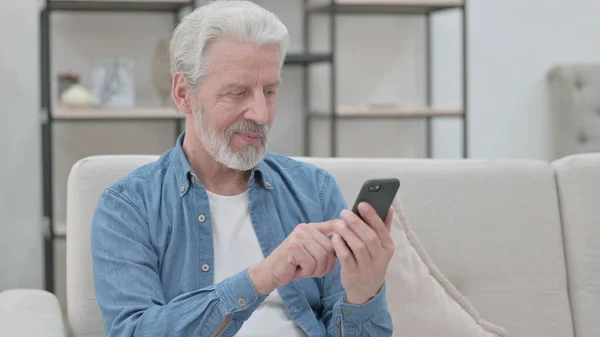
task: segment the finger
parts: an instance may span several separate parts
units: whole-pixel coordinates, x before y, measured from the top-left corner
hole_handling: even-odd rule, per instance
[[[324,222],[311,224],[311,227],[315,228],[317,230],[326,237],[327,237],[331,236],[334,232],[334,225],[337,220],[331,220]]]
[[[333,271],[335,269],[337,260],[333,252],[332,254],[328,256],[327,263],[327,267],[325,273],[322,275],[324,276],[329,273]],[[333,247],[333,242],[331,242],[332,244],[332,251],[335,252],[334,248]]]
[[[389,208],[388,213],[384,222],[384,224],[388,234],[383,236],[384,237],[380,237],[380,240],[384,249],[387,249],[395,246],[392,238],[391,235],[391,228],[394,215],[394,211],[391,207]]]
[[[334,249],[342,267],[349,270],[355,270],[357,266],[357,263],[351,251],[342,237],[338,233],[334,233],[332,237],[332,242]]]
[[[303,275],[305,277],[318,277],[324,275],[327,271],[329,256],[330,255],[324,247],[311,237],[310,237],[305,240],[304,239],[302,243],[307,252],[311,255],[315,262],[314,269],[310,272]]]
[[[322,246],[325,251],[329,254],[333,254],[334,252],[333,247],[331,241],[327,236],[315,229],[311,226],[309,229],[311,233],[310,235],[318,244]],[[330,235],[333,235],[333,230],[332,232]]]
[[[391,225],[394,213],[393,208],[389,207],[391,208],[389,209],[384,222],[386,228],[389,232],[391,229]]]
[[[343,210],[341,214],[342,219],[346,222],[350,228],[364,243],[366,245],[371,257],[374,258],[382,254],[383,248],[378,236],[376,232],[364,221],[358,216],[352,212],[347,210]]]
[[[314,230],[312,234],[313,239],[326,251],[325,262],[326,260],[326,267],[324,271],[320,276],[322,276],[332,271],[335,267],[336,262],[336,258],[334,254],[335,253],[332,242],[330,239],[318,231]]]
[[[334,226],[336,233],[341,236],[352,253],[356,261],[356,264],[360,266],[365,266],[369,264],[371,260],[371,256],[368,249],[366,245],[350,228],[344,220],[339,220]]]
[[[378,237],[382,247],[389,247],[390,243],[392,246],[393,244],[391,240],[390,232],[383,220],[379,216],[377,213],[368,203],[363,202],[359,204],[358,209],[361,215],[367,224],[374,230]],[[390,210],[388,210],[388,216],[386,216],[386,220],[390,219],[389,220],[391,224],[391,219],[389,215]]]
[[[291,258],[292,262],[290,262],[298,267],[296,278],[300,278],[309,277],[314,271],[316,266],[316,262],[312,255],[307,251],[302,243],[298,248],[293,250]]]

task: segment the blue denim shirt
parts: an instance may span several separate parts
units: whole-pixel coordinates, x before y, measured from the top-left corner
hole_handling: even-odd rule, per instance
[[[230,314],[232,319],[219,336],[233,336],[266,298],[256,292],[246,270],[214,285],[213,278],[213,242],[208,194],[193,172],[182,149],[183,133],[176,145],[157,160],[136,170],[106,189],[100,199],[93,221],[91,239],[96,296],[103,315],[108,336],[211,336]],[[299,223],[322,222],[336,218],[347,206],[333,177],[322,169],[282,156],[270,153],[252,172],[248,185],[251,220],[264,255],[270,254]],[[392,323],[387,306],[385,285],[376,297],[362,305],[351,305],[346,302],[340,279],[340,265],[338,260],[335,270],[322,278],[300,279],[278,289],[288,312],[299,327],[309,336],[341,336],[342,324],[345,337],[372,336],[392,336]]]

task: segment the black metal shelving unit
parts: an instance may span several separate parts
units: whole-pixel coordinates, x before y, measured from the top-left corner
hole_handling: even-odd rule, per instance
[[[329,38],[331,55],[330,82],[330,105],[328,114],[318,113],[308,110],[308,102],[305,126],[305,153],[310,156],[310,128],[312,119],[330,119],[330,156],[338,157],[338,120],[413,119],[424,119],[426,123],[426,148],[428,158],[433,157],[432,139],[432,119],[437,118],[461,118],[462,124],[462,158],[468,158],[467,89],[467,0],[321,0],[304,0],[305,6],[304,22],[305,50],[309,50],[310,43],[309,39],[310,15],[324,15],[329,17]],[[426,72],[427,83],[426,90],[426,107],[410,108],[366,108],[342,109],[337,105],[336,68],[336,38],[338,33],[336,29],[336,18],[340,15],[376,15],[425,16]],[[450,9],[460,9],[462,13],[461,23],[462,33],[462,109],[443,109],[431,108],[432,103],[432,47],[431,16],[435,13]],[[308,87],[309,77],[305,74],[305,86]]]
[[[330,138],[331,142],[330,155],[334,157],[338,156],[337,145],[338,120],[363,119],[427,119],[427,156],[431,157],[431,119],[436,118],[463,117],[463,156],[467,158],[467,117],[466,8],[464,1],[442,0],[422,0],[418,5],[416,0],[409,0],[405,4],[401,4],[403,0],[384,0],[388,3],[377,5],[377,1],[365,1],[362,5],[356,0],[352,0],[352,4],[343,4],[344,0],[329,0],[324,4],[313,6],[311,0],[303,0],[303,15],[304,29],[303,52],[287,54],[285,66],[297,66],[302,68],[304,83],[302,89],[304,114],[304,156],[311,156],[310,136],[311,120],[326,118],[331,120]],[[384,109],[364,111],[346,111],[342,114],[337,104],[336,81],[336,15],[355,14],[425,15],[426,19],[427,69],[427,106],[431,105],[431,13],[450,8],[461,8],[463,12],[463,109],[459,111],[435,109],[428,111],[427,107],[405,111]],[[40,13],[41,115],[43,182],[43,212],[47,223],[44,237],[45,279],[46,289],[54,293],[54,239],[64,239],[64,234],[57,234],[53,209],[53,140],[52,129],[54,123],[73,123],[95,121],[174,121],[177,136],[181,131],[181,117],[174,114],[162,113],[111,115],[102,113],[102,109],[91,114],[64,114],[53,111],[51,95],[51,42],[50,29],[51,13],[57,11],[145,12],[161,12],[174,13],[174,23],[178,23],[180,11],[186,7],[194,9],[195,4],[194,0],[150,1],[127,1],[113,0],[101,1],[79,0],[45,0],[45,6]],[[310,66],[319,63],[330,64],[330,113],[326,115],[310,112],[310,77],[309,73]],[[310,19],[311,15],[327,15],[329,19],[330,51],[325,53],[310,53]]]
[[[194,5],[194,0],[150,1],[113,1],[63,0],[45,0],[45,4],[40,13],[40,20],[41,106],[42,160],[43,198],[43,213],[45,222],[44,239],[45,289],[54,293],[55,288],[54,261],[54,251],[55,239],[64,238],[64,234],[57,234],[53,209],[53,133],[53,124],[83,120],[89,121],[94,120],[114,120],[114,118],[97,117],[97,119],[81,118],[74,116],[56,116],[53,110],[51,94],[52,90],[51,65],[51,55],[52,39],[50,29],[52,13],[59,11],[80,11],[127,12],[162,12],[173,13],[176,22],[178,22],[179,11],[185,7]],[[180,125],[176,117],[163,119],[175,120],[175,128],[179,131]]]
[[[151,1],[121,1],[117,0],[103,1],[75,0],[45,0],[45,5],[40,14],[41,112],[43,196],[43,212],[46,223],[44,234],[45,289],[54,293],[55,289],[54,243],[56,239],[64,239],[66,234],[56,234],[56,221],[53,210],[53,136],[52,131],[54,123],[72,123],[98,121],[174,121],[176,135],[181,133],[181,116],[170,114],[166,111],[155,113],[127,113],[127,108],[122,116],[114,113],[103,113],[103,109],[91,109],[82,113],[62,113],[58,111],[53,111],[51,94],[52,90],[51,65],[51,44],[52,38],[50,33],[51,13],[58,11],[81,12],[160,12],[173,13],[176,25],[179,21],[180,11],[185,8],[195,8],[195,0]],[[285,66],[298,66],[306,69],[308,65],[315,63],[332,62],[332,58],[330,54],[289,53],[286,58]],[[134,110],[144,111],[144,108]]]

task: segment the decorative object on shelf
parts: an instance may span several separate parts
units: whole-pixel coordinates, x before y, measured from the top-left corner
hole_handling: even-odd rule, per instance
[[[152,78],[154,87],[161,101],[161,106],[167,106],[171,95],[171,78],[170,69],[169,50],[167,41],[163,39],[160,39],[155,48],[152,69]]]
[[[80,78],[78,74],[66,72],[62,72],[64,73],[60,73],[57,75],[58,87],[58,98],[60,99],[63,93],[72,86],[80,83]]]
[[[69,108],[83,108],[90,107],[94,103],[93,96],[82,84],[73,85],[62,93],[60,100],[61,104]]]
[[[116,58],[114,59],[108,59],[96,60],[93,64],[92,85],[96,106],[106,108],[112,107],[127,108],[135,106],[135,92],[134,79],[135,63],[133,60],[125,58]]]

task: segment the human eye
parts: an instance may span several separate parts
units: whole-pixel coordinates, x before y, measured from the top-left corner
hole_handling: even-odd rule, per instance
[[[245,95],[246,91],[244,90],[235,90],[230,93],[230,94],[235,97],[238,98],[243,98]]]
[[[277,94],[277,90],[275,89],[266,89],[265,92],[265,94],[269,96],[273,96]]]

